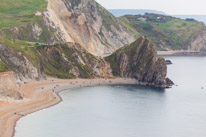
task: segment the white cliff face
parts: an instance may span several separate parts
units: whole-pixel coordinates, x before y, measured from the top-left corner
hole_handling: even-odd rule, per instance
[[[126,28],[111,14],[99,4],[92,0],[82,0],[78,3],[74,0],[48,0],[48,7],[47,16],[51,21],[53,25],[60,31],[62,35],[62,39],[66,42],[78,43],[88,51],[94,55],[101,56],[106,54],[110,54],[116,50],[134,41],[136,36]]]
[[[38,40],[39,40],[39,38],[42,33],[42,29],[36,24],[32,24],[32,33],[34,34],[33,37]]]
[[[48,11],[44,12],[44,16],[49,20],[49,24],[47,24],[57,31],[56,33],[58,33],[55,35],[59,35],[56,37],[59,37],[61,41],[68,43],[66,42],[74,43],[74,41],[71,37],[69,32],[68,32],[64,26],[64,24],[61,19],[58,15],[59,14],[62,15],[66,14],[68,15],[71,13],[68,13],[66,8],[64,4],[61,0],[57,1],[59,0],[46,0],[48,1],[47,10]],[[57,15],[56,13],[58,10],[58,14]]]

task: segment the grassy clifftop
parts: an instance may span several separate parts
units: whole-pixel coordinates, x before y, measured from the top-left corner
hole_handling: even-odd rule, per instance
[[[121,17],[120,18],[120,19],[129,29],[137,34],[139,33],[143,35],[148,37],[151,41],[155,43],[155,44],[158,48],[160,50],[166,46],[171,49],[187,49],[188,44],[190,43],[192,39],[193,39],[200,34],[201,34],[205,27],[204,23],[193,20],[185,20],[168,16],[161,15],[157,14],[146,14],[144,15],[128,15]]]
[[[27,23],[35,21],[38,17],[39,16],[35,16],[35,12],[38,10],[41,10],[45,8],[47,4],[45,0],[1,0],[0,9],[0,28],[4,28],[16,26],[23,24],[27,24]]]

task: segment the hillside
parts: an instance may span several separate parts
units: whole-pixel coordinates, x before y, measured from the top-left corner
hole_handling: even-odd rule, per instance
[[[121,47],[134,41],[135,37],[132,32],[131,32],[118,21],[120,20],[117,19],[103,7],[94,1],[90,0],[83,1],[65,0],[48,0],[48,6],[46,1],[42,0],[32,1],[34,0],[19,0],[14,4],[10,1],[4,1],[0,8],[0,19],[2,20],[0,23],[0,33],[10,39],[16,39],[25,41],[47,43],[64,43],[68,42],[77,43],[84,47],[86,50],[95,55],[100,55],[109,54],[113,52],[117,49]]]
[[[152,42],[154,42],[157,47],[158,50],[193,50],[202,51],[206,49],[206,44],[205,46],[206,41],[205,37],[206,33],[205,32],[206,28],[204,24],[204,23],[196,21],[197,20],[185,20],[169,16],[162,15],[156,14],[147,14],[143,15],[126,15],[119,18],[124,24],[125,26],[129,26],[128,28],[132,31],[143,35],[148,37]]]
[[[99,4],[92,0],[49,0],[45,1],[41,0],[17,0],[15,4],[10,0],[3,1],[3,5],[0,6],[0,17],[2,21],[0,23],[0,72],[5,72],[9,71],[13,72],[17,81],[23,81],[27,79],[40,80],[48,77],[53,77],[66,79],[85,78],[110,78],[114,77],[110,64],[103,57],[110,55],[117,50],[135,41],[137,37],[142,35],[134,30],[129,29],[127,24],[123,23],[115,17]],[[4,94],[0,92],[4,95],[7,95],[4,90]],[[138,52],[136,56],[140,56]]]
[[[38,16],[35,16],[35,12],[38,10],[42,10],[46,8],[46,1],[42,0],[15,0],[15,2],[12,0],[1,0],[0,9],[0,28],[6,28],[14,26],[18,26],[24,24],[28,24],[29,22],[33,22],[37,20],[38,18]]]

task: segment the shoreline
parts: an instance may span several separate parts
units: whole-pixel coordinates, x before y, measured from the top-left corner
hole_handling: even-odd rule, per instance
[[[60,103],[62,100],[61,96],[59,94],[60,92],[71,89],[85,87],[103,86],[110,85],[139,85],[138,81],[134,79],[124,78],[102,79],[68,79],[64,80],[60,79],[50,78],[48,80],[44,80],[40,82],[36,81],[27,81],[26,84],[22,84],[21,89],[25,96],[25,99],[21,101],[1,101],[0,99],[0,136],[3,137],[12,137],[15,135],[16,131],[16,127],[17,121],[21,118],[30,114],[56,105]]]
[[[157,51],[157,55],[160,56],[206,56],[206,52],[202,52],[189,50],[172,50],[168,51]]]

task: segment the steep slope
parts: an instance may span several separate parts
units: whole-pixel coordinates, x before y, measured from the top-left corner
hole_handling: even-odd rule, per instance
[[[205,35],[206,28],[204,24],[205,23],[200,22],[190,19],[185,20],[169,16],[162,15],[158,14],[147,14],[143,15],[127,15],[119,18],[125,24],[127,24],[124,26],[129,26],[128,28],[134,32],[138,32],[143,35],[146,36],[157,46],[158,50],[189,50],[204,51],[206,48],[206,33]]]
[[[0,72],[4,72],[8,71],[8,68],[6,64],[0,60]]]
[[[31,79],[40,80],[49,76],[60,78],[95,78],[99,77],[104,78],[108,78],[113,77],[110,64],[104,60],[103,56],[109,55],[118,49],[134,41],[140,34],[134,29],[128,28],[129,25],[124,24],[117,19],[104,8],[93,0],[47,0],[47,5],[45,0],[17,0],[15,4],[11,4],[11,7],[9,7],[10,0],[6,1],[4,0],[2,4],[6,6],[0,6],[0,19],[6,19],[4,23],[0,21],[0,72],[4,72],[9,70],[13,72],[17,80]],[[158,63],[152,66],[145,66],[145,69],[150,69],[152,74],[153,68],[156,73],[156,67],[161,67],[165,70],[164,64]],[[159,83],[164,84],[164,80],[156,78],[150,83],[159,81]],[[137,57],[142,56],[140,51],[140,53],[135,54]],[[150,60],[143,60],[146,64],[150,62]],[[127,77],[131,75],[120,75],[121,77]],[[144,75],[142,71],[138,75]],[[148,48],[143,52],[147,53]],[[34,8],[29,4],[34,4]]]
[[[36,79],[36,80],[40,79],[40,73],[36,67],[24,56],[23,56],[21,52],[16,52],[8,47],[2,44],[0,44],[0,59],[6,64],[9,69],[13,71],[18,79],[27,78]]]
[[[110,54],[119,48],[134,41],[136,38],[134,34],[124,26],[123,26],[121,22],[99,4],[92,0],[47,0],[47,9],[42,10],[45,4],[44,0],[42,2],[38,0],[36,3],[30,0],[18,0],[15,8],[15,5],[11,5],[13,9],[18,9],[19,13],[14,13],[9,12],[9,7],[2,8],[2,10],[0,6],[0,11],[8,11],[0,17],[1,18],[6,18],[8,22],[11,21],[9,18],[18,18],[17,20],[13,20],[13,23],[4,25],[6,24],[0,22],[0,35],[4,36],[11,40],[16,40],[16,39],[25,41],[36,42],[45,44],[66,43],[77,43],[86,49],[86,50],[94,55],[100,56],[104,56],[106,54]],[[30,7],[29,3],[35,5],[34,8],[26,9]],[[10,0],[8,1],[4,1],[4,5],[9,5]]]
[[[110,77],[111,73],[109,65],[102,59],[96,57],[89,53],[77,44],[68,43],[67,45],[62,44],[58,45],[48,45],[34,46],[28,47],[26,44],[25,46],[12,43],[14,44],[6,46],[7,45],[0,44],[0,59],[5,63],[8,68],[14,72],[17,79],[22,80],[25,78],[28,79],[34,79],[38,80],[48,75],[60,78],[83,78],[104,77]]]
[[[113,75],[123,77],[135,78],[138,80],[143,84],[150,85],[158,87],[168,87],[174,84],[173,83],[173,82],[167,78],[166,79],[167,72],[167,68],[166,64],[165,59],[156,57],[158,56],[156,52],[155,47],[150,41],[143,37],[140,37],[139,39],[130,45],[125,47],[118,50],[110,56],[105,58],[110,64],[112,69]]]
[[[54,24],[58,25],[64,34],[65,42],[73,42],[77,43],[85,48],[86,50],[95,55],[100,55],[109,54],[113,52],[117,49],[121,47],[134,41],[136,36],[125,27],[111,14],[99,4],[92,0],[48,0],[48,13],[49,17],[53,19]]]

